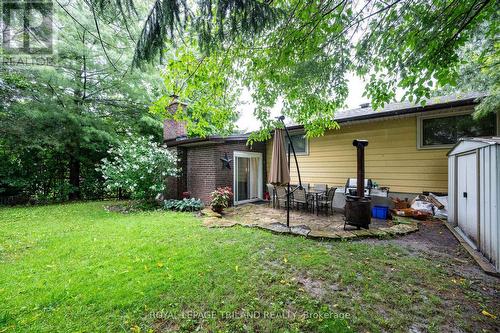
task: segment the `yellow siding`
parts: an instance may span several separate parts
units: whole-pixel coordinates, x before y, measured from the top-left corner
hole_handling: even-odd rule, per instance
[[[366,167],[366,177],[374,180],[381,186],[389,186],[391,192],[416,193],[426,191],[447,192],[447,149],[417,150],[417,121],[416,117],[377,121],[351,125],[342,125],[340,130],[331,131],[319,138],[313,138],[309,140],[309,156],[297,156],[303,182],[313,184],[321,183],[333,186],[344,186],[348,177],[356,178],[356,148],[352,146],[352,139],[367,139],[369,144],[365,151]],[[272,139],[267,144],[267,159],[268,175],[272,151]],[[298,183],[295,165],[292,160],[292,183]]]

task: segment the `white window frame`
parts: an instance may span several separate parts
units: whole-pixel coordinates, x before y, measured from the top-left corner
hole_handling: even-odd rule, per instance
[[[468,110],[457,110],[453,111],[436,113],[427,115],[421,115],[417,117],[417,150],[428,150],[437,149],[450,148],[454,147],[456,143],[451,144],[429,145],[423,145],[423,120],[429,119],[442,118],[472,114],[474,110],[470,109]]]
[[[309,155],[309,139],[306,137],[304,132],[302,131],[290,131],[289,133],[291,137],[294,136],[300,135],[304,136],[305,144],[305,152],[296,152],[296,156],[305,156]],[[289,147],[285,147],[286,151],[288,148]],[[291,154],[293,154],[292,152]]]
[[[263,200],[263,186],[264,188],[263,179],[263,154],[256,152],[234,151],[233,156],[234,165],[233,166],[234,169],[233,174],[233,203],[235,206],[241,204]],[[237,157],[249,158],[253,157],[259,159],[258,176],[258,198],[236,201],[237,193],[237,174],[238,168],[237,161]]]

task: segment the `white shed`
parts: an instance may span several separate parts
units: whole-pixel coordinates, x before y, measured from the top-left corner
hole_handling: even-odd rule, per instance
[[[487,138],[465,138],[460,140],[448,154],[448,221],[467,242],[495,266],[496,270],[500,272],[500,137],[491,137]]]

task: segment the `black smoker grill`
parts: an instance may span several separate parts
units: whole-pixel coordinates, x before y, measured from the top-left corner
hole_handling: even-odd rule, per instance
[[[365,178],[364,147],[368,145],[368,140],[353,140],[353,146],[357,147],[357,184],[356,195],[346,195],[345,214],[345,219],[344,230],[346,225],[351,225],[357,227],[358,229],[363,228],[368,229],[371,221],[371,198],[365,196],[365,190],[364,188]]]

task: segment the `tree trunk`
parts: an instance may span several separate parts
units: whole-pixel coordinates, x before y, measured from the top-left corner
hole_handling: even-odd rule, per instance
[[[71,190],[69,194],[69,200],[77,200],[81,198],[80,187],[80,162],[79,155],[80,157],[79,140],[81,134],[80,132],[75,134],[76,144],[70,148],[69,175],[69,182],[71,186]],[[75,111],[78,115],[82,115],[83,102],[86,92],[86,57],[82,56],[83,63],[81,69],[75,70],[75,82],[77,82],[74,92]],[[82,42],[85,46],[85,32],[82,37]]]
[[[80,161],[78,157],[72,156],[70,157],[69,172],[69,182],[72,187],[72,188],[69,194],[69,199],[72,200],[76,200],[80,199]]]

